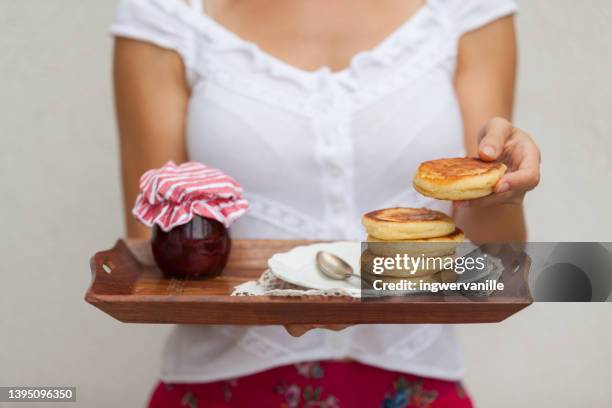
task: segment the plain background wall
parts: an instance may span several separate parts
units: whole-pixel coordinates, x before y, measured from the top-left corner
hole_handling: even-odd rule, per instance
[[[78,403],[71,407],[142,407],[157,376],[160,352],[168,327],[120,324],[85,303],[82,298],[90,280],[88,258],[97,250],[110,247],[122,233],[116,135],[112,105],[110,73],[111,41],[105,31],[112,17],[114,2],[87,0],[0,0],[0,181],[1,193],[0,280],[0,385],[30,384],[35,385],[65,384],[78,386]],[[608,119],[612,102],[612,12],[607,0],[573,1],[522,0],[518,20],[521,54],[516,124],[532,133],[543,151],[543,180],[537,191],[529,195],[527,205],[532,240],[600,241],[611,240],[612,214],[609,210],[612,194],[608,177],[612,174],[612,147]],[[480,407],[606,407],[611,405],[612,320],[610,304],[538,304],[500,324],[460,326],[469,369],[466,383]]]

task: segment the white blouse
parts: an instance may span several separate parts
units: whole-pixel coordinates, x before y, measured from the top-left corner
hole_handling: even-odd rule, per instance
[[[453,85],[458,39],[464,33],[517,10],[513,0],[431,0],[375,48],[356,54],[347,68],[333,73],[326,67],[311,72],[298,69],[260,50],[257,45],[238,37],[202,12],[200,0],[194,0],[191,7],[180,0],[120,0],[111,32],[115,35],[148,42],[176,51],[183,59],[192,92],[189,105],[187,135],[189,158],[222,169],[242,183],[252,209],[232,227],[232,237],[259,238],[362,239],[366,236],[359,221],[362,212],[390,206],[430,207],[450,212],[449,204],[422,197],[411,188],[411,178],[421,160],[465,155],[462,120]],[[281,365],[307,360],[348,358],[381,368],[450,380],[460,379],[465,371],[462,356],[450,325],[357,325],[340,332],[314,330],[297,339],[290,336],[281,326],[177,326],[167,342],[161,378],[167,382],[205,382],[245,375]]]

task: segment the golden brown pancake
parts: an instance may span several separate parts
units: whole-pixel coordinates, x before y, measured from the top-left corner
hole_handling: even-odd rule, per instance
[[[382,240],[375,237],[369,235],[367,238],[367,242],[385,242],[408,243],[420,243],[443,242],[464,242],[465,238],[464,232],[460,228],[456,227],[454,231],[447,235],[438,237],[404,240],[393,240],[395,241]]]
[[[504,174],[507,168],[503,163],[495,162],[487,162],[473,158],[449,158],[429,161],[421,163],[413,180],[414,188],[423,195],[439,199],[450,200],[463,200],[479,198],[491,194],[495,185]]]
[[[362,223],[370,236],[383,240],[399,240],[433,238],[449,235],[455,230],[455,225],[453,220],[447,215],[441,212],[425,208],[408,208],[397,207],[378,210],[367,213],[362,217]]]
[[[465,239],[465,235],[461,229],[457,228],[451,234],[440,237],[409,240],[395,240],[391,241],[379,239],[370,235],[366,239],[368,249],[374,254],[384,256],[394,256],[398,254],[437,256],[444,256],[454,254],[456,249]]]

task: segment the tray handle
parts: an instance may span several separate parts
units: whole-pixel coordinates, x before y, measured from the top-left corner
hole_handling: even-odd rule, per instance
[[[130,250],[125,241],[121,239],[116,242],[113,248],[96,253],[90,260],[90,266],[92,274],[92,282],[88,294],[94,293],[99,295],[110,294],[128,294],[132,293],[142,265]]]

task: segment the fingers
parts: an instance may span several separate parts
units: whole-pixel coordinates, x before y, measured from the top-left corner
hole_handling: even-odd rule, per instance
[[[284,327],[289,334],[294,337],[300,337],[310,330],[316,327],[313,325],[285,325]]]
[[[538,185],[540,178],[539,168],[523,168],[507,174],[500,179],[494,188],[494,194],[481,198],[470,200],[454,201],[453,205],[456,209],[468,207],[481,207],[505,204],[519,204],[526,192],[531,190]]]
[[[516,191],[526,192],[531,190],[539,184],[540,178],[540,152],[537,146],[529,136],[520,130],[515,129],[515,135],[518,144],[518,148],[514,149],[512,160],[518,164],[517,169],[507,173],[499,180],[495,187],[495,192]]]
[[[519,169],[513,172],[505,174],[496,185],[494,191],[497,193],[504,192],[512,190],[513,191],[526,192],[531,190],[539,184],[540,178],[539,168],[529,168]]]
[[[479,156],[482,160],[491,161],[498,159],[503,151],[506,140],[512,136],[514,128],[510,122],[502,118],[497,117],[490,120],[479,132]]]
[[[510,122],[502,118],[492,118],[479,132],[479,157],[485,161],[503,160],[512,170],[505,174],[496,184],[493,189],[494,194],[474,200],[454,201],[453,206],[457,209],[467,207],[477,207],[492,206],[504,204],[520,204],[526,192],[536,187],[540,180],[540,151],[529,135],[519,129],[513,127]]]
[[[519,168],[539,168],[541,161],[541,156],[539,148],[530,136],[521,130],[514,128],[514,136],[517,140],[521,157]]]

